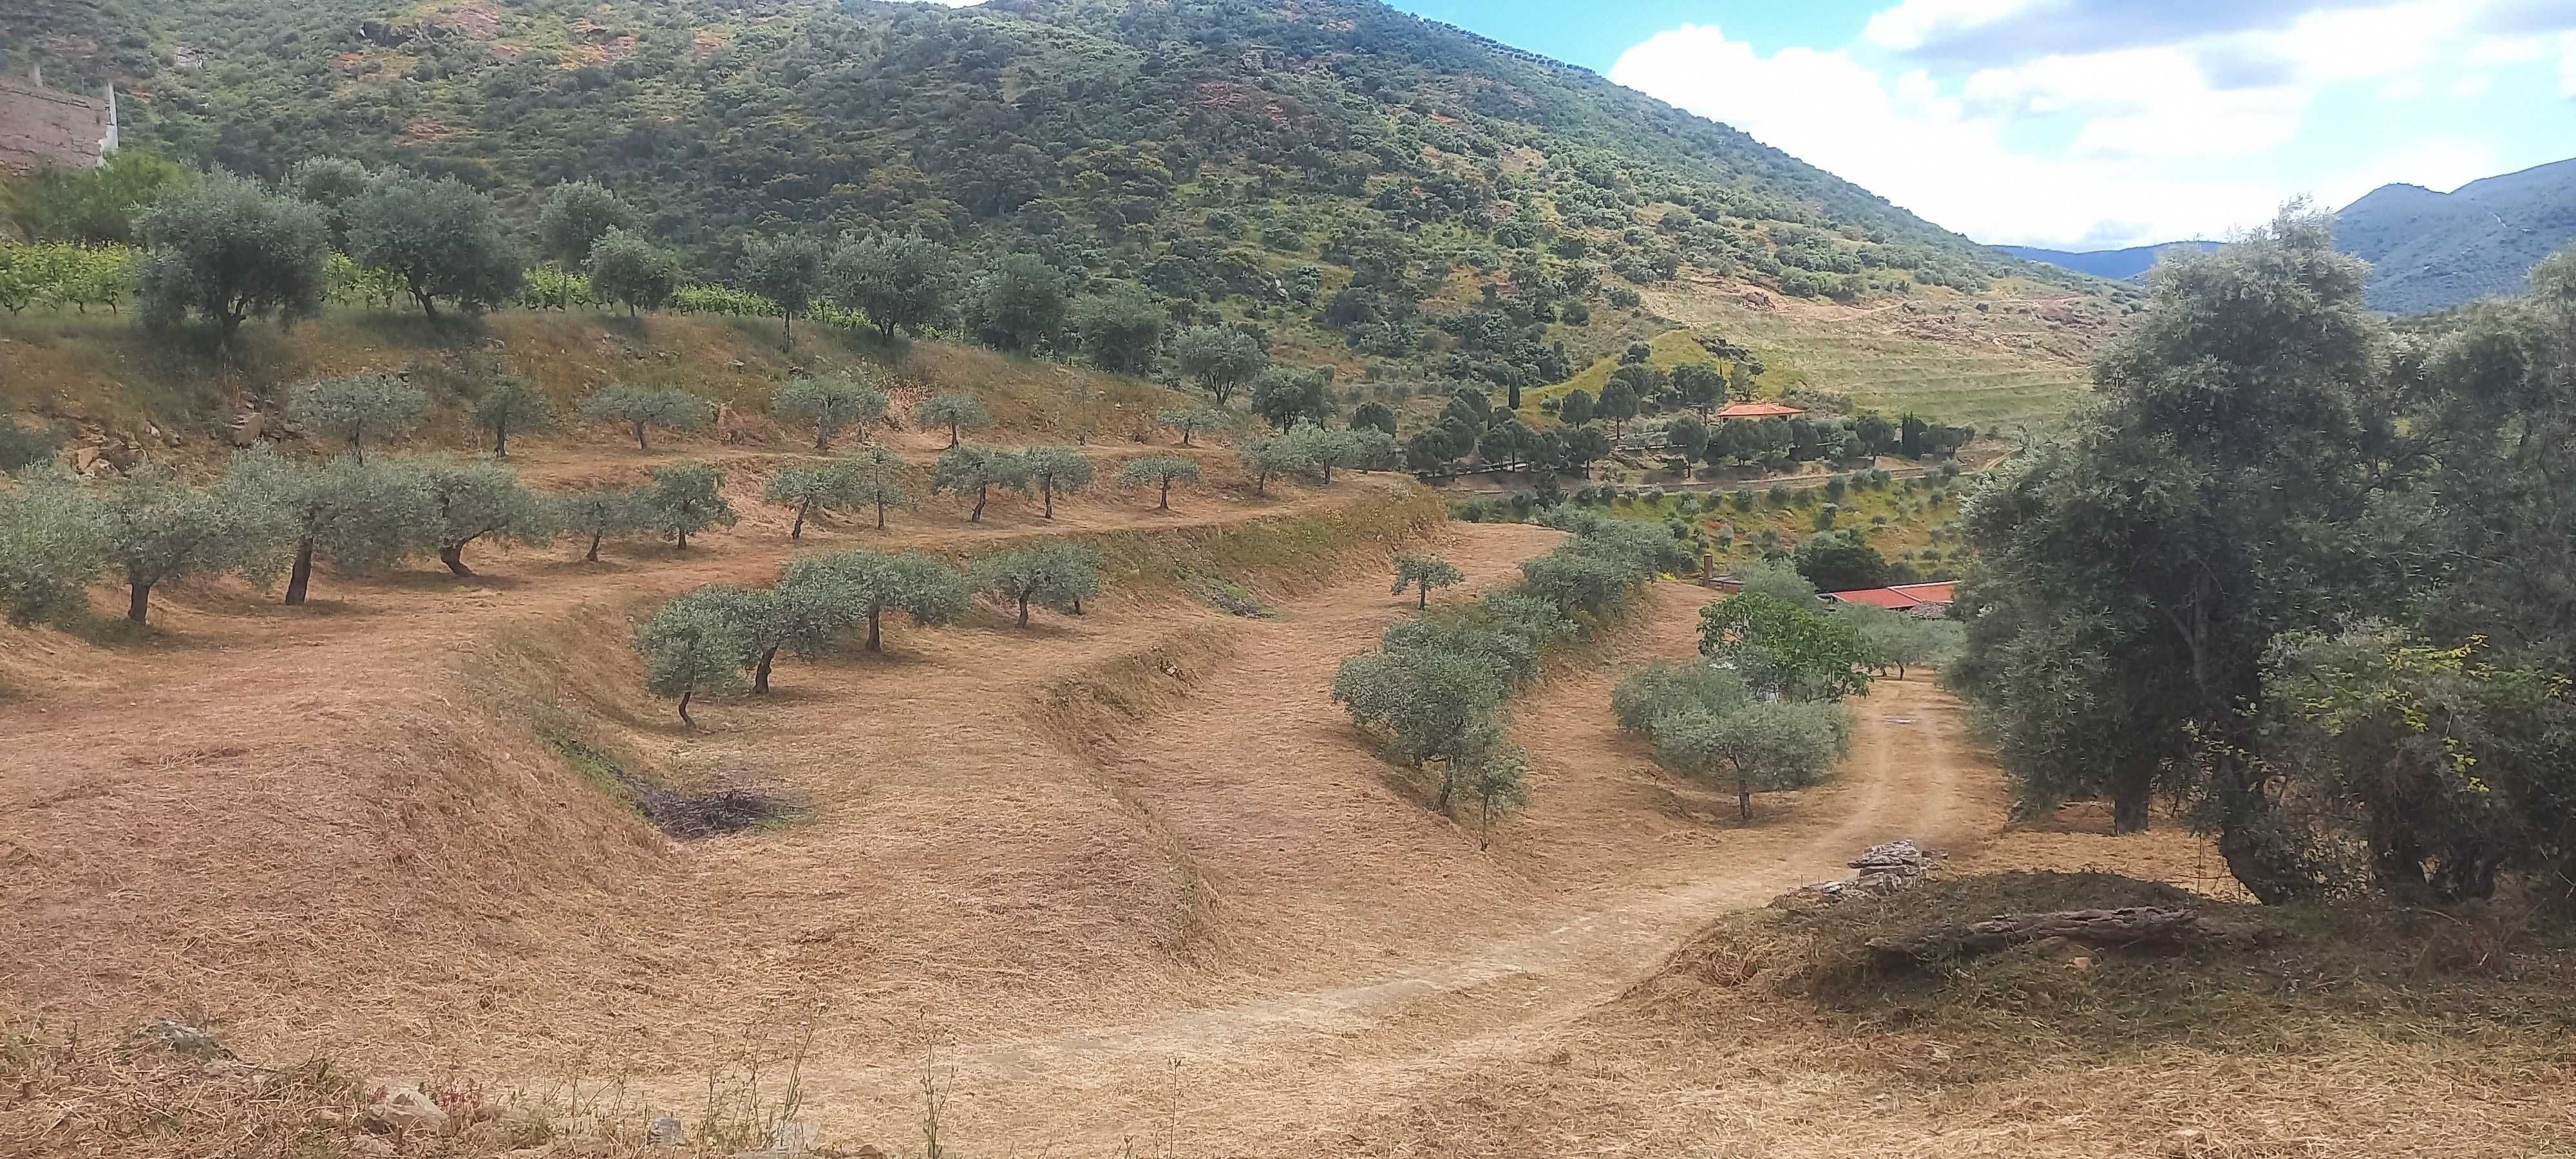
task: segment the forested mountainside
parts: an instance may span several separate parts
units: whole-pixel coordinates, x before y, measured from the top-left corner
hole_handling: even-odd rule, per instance
[[[333,154],[460,177],[528,217],[555,181],[597,178],[642,205],[652,230],[720,277],[752,233],[918,230],[977,252],[1030,251],[1108,291],[1123,281],[1316,347],[1314,361],[1425,360],[1438,344],[1444,372],[1548,382],[1632,337],[1588,303],[1634,308],[1634,289],[1698,271],[1755,281],[1794,295],[1849,298],[1931,284],[1981,290],[1993,276],[2039,269],[1996,254],[1746,136],[1573,69],[1363,0],[1008,0],[960,10],[926,4],[603,0],[318,0],[290,5],[248,0],[40,0],[0,14],[14,71],[39,60],[57,84],[119,83],[131,146],[270,178],[305,156]]]
[[[2368,298],[2373,308],[2403,315],[2453,307],[2480,297],[2520,293],[2530,270],[2546,256],[2576,239],[2576,158],[2475,181],[2445,195],[2414,185],[2384,185],[2339,212],[2335,232],[2337,248],[2374,263]]]

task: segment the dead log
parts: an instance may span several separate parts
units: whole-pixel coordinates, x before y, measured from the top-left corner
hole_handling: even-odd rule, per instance
[[[2129,907],[1999,915],[1970,923],[1942,927],[1908,937],[1872,939],[1867,945],[1876,963],[1893,966],[1973,957],[2027,943],[2052,938],[2099,947],[2161,946],[2178,947],[2221,941],[2235,942],[2253,939],[2261,931],[2206,919],[2187,908]]]

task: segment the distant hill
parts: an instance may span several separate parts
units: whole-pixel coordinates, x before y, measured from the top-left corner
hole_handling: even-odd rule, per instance
[[[2339,211],[2336,229],[2338,247],[2374,264],[2367,297],[2373,309],[2404,315],[2451,308],[2483,296],[2520,292],[2528,270],[2545,256],[2576,241],[2576,158],[2476,181],[2445,195],[2417,185],[2391,184],[2375,190]],[[1992,247],[2012,256],[2110,279],[2134,279],[2143,275],[2166,250],[2179,246],[2214,248],[2217,243],[2197,240],[2107,251],[2071,252],[2016,246]]]
[[[2128,280],[2142,277],[2166,251],[2178,248],[2205,250],[2215,248],[2221,243],[2210,241],[2182,241],[2112,250],[2074,252],[2023,246],[1997,246],[1993,248],[2012,256],[2113,280]]]
[[[2374,263],[2368,299],[2373,308],[2403,315],[2447,308],[2482,296],[2519,292],[2529,269],[2543,257],[2576,241],[2576,159],[2475,181],[2445,195],[2415,185],[2390,185],[2374,190],[2340,212],[2336,230],[2338,248]]]
[[[0,7],[9,68],[37,65],[65,86],[119,85],[129,146],[268,178],[307,156],[335,154],[454,176],[495,193],[505,212],[525,221],[557,180],[597,178],[639,205],[648,229],[720,279],[751,235],[918,230],[961,250],[970,266],[1005,252],[1035,253],[1093,295],[1147,294],[1182,319],[1250,322],[1297,361],[1414,379],[1550,382],[1653,331],[1634,306],[1638,289],[1753,283],[1793,296],[1851,300],[1936,286],[1982,294],[2002,278],[2077,281],[2001,255],[1736,131],[1569,67],[1365,0],[997,0],[971,7],[830,0],[320,0],[289,5],[206,0],[25,0]]]

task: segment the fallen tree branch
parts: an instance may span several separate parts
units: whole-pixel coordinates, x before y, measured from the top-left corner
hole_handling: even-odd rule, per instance
[[[2260,929],[2212,921],[2187,908],[2129,907],[1999,915],[1970,923],[1942,927],[1906,938],[1874,938],[1866,944],[1874,959],[1881,965],[1907,965],[1973,957],[2034,941],[2057,939],[2099,947],[2124,947],[2150,944],[2175,947],[2220,942],[2241,942],[2260,937]]]

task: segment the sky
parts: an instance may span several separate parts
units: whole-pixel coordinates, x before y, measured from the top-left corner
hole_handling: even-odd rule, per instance
[[[2291,197],[2336,209],[2384,183],[2411,183],[2446,192],[2474,179],[2576,156],[2576,0],[1586,0],[1392,0],[1397,7],[1596,71],[1619,83],[1735,127],[1947,227],[1988,243],[2093,250],[2189,238],[2220,238],[2264,220]]]

